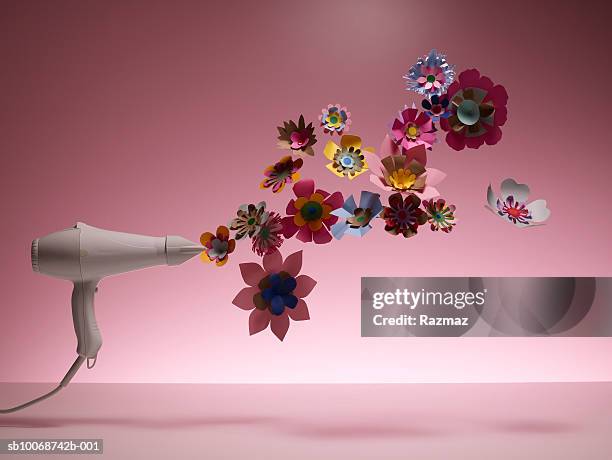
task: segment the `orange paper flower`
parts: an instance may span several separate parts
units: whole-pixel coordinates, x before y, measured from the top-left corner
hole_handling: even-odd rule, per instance
[[[200,242],[205,248],[200,257],[205,262],[215,262],[217,266],[221,266],[227,263],[229,254],[233,252],[235,248],[235,240],[230,238],[229,228],[220,225],[217,229],[215,234],[208,232],[203,233],[200,238]]]

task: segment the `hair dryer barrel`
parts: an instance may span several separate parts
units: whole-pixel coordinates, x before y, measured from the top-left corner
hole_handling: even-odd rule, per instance
[[[166,238],[149,236],[100,229],[78,222],[77,227],[80,231],[80,261],[83,280],[91,280],[100,279],[106,276],[132,271],[148,267],[167,264],[166,253]]]
[[[74,281],[99,280],[104,277],[157,265],[178,265],[192,258],[203,250],[202,246],[180,236],[157,237],[100,229],[79,222],[75,227],[50,234],[32,241],[32,264],[33,270],[47,275]]]

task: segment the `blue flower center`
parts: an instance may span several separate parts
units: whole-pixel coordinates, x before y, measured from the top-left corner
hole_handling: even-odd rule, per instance
[[[301,214],[305,221],[315,221],[320,219],[323,213],[322,207],[320,203],[316,201],[307,201],[303,206],[300,211],[300,215]]]
[[[350,168],[354,166],[355,161],[354,160],[351,156],[346,155],[341,158],[341,162],[342,166],[346,168]]]
[[[270,286],[264,289],[261,294],[264,300],[270,304],[270,309],[273,314],[278,316],[283,313],[285,308],[293,309],[297,306],[298,298],[292,294],[297,285],[296,278],[289,276],[283,277],[279,274],[273,274],[269,276],[269,282]]]

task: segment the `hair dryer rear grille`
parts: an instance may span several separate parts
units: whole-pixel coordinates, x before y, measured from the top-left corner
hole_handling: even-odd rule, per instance
[[[31,260],[32,268],[34,272],[39,272],[39,264],[38,253],[39,239],[35,239],[32,243],[31,248]]]

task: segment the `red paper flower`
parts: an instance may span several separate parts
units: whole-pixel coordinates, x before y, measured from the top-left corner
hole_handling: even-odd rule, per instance
[[[297,198],[290,201],[285,212],[289,215],[282,220],[283,231],[285,238],[289,238],[297,233],[297,239],[305,243],[313,241],[317,244],[329,243],[333,239],[329,229],[339,218],[329,213],[334,210],[340,208],[344,202],[342,194],[338,192],[331,194],[319,189],[315,190],[315,184],[313,180],[301,180],[294,185],[293,190]]]
[[[505,124],[507,117],[507,111],[506,107],[508,96],[504,86],[496,85],[487,77],[481,76],[478,70],[472,69],[463,72],[459,75],[459,79],[450,86],[447,95],[450,100],[449,110],[451,114],[448,118],[440,120],[440,125],[443,130],[447,131],[446,142],[452,148],[459,151],[465,148],[479,148],[484,142],[488,145],[494,145],[502,138],[501,126]]]
[[[303,298],[307,296],[316,285],[316,281],[306,275],[298,275],[302,265],[302,250],[290,255],[283,261],[279,250],[263,257],[263,267],[256,263],[246,263],[240,264],[241,274],[248,287],[244,288],[237,294],[232,303],[242,309],[252,311],[249,318],[249,324],[250,336],[258,333],[270,326],[271,331],[282,341],[287,333],[291,319],[295,321],[310,320],[308,308]]]
[[[427,222],[427,214],[420,208],[421,200],[415,194],[410,194],[404,197],[399,193],[389,196],[389,206],[384,207],[382,218],[385,220],[385,230],[393,235],[397,235],[401,234],[406,238],[416,235],[418,227]]]

